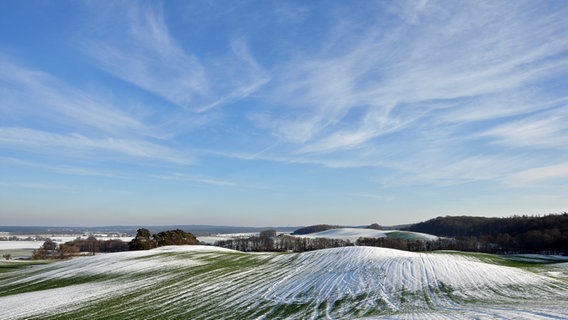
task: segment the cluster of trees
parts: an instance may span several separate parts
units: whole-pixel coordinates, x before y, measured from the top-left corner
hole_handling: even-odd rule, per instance
[[[141,228],[137,230],[137,235],[129,244],[129,250],[147,250],[163,246],[172,245],[195,245],[200,243],[193,234],[179,229],[164,231],[152,235],[148,229]]]
[[[86,239],[79,238],[67,243],[63,244],[65,246],[72,246],[78,248],[80,252],[88,252],[92,254],[99,252],[116,252],[127,251],[129,250],[128,243],[123,241],[119,239],[99,240],[92,236],[91,236]]]
[[[554,214],[542,216],[515,216],[504,218],[496,218],[461,216],[453,216],[439,217],[410,226],[406,230],[433,234],[438,236],[455,238],[455,246],[466,251],[478,251],[492,253],[543,253],[568,254],[568,213]]]
[[[99,252],[107,253],[134,250],[145,250],[168,245],[193,245],[198,244],[198,240],[192,234],[179,229],[164,231],[152,235],[148,229],[138,229],[136,237],[131,242],[125,242],[119,239],[99,240],[92,235],[85,239],[79,238],[73,240],[59,245],[48,238],[39,249],[33,250],[32,259],[64,259],[75,256],[85,254],[93,255]]]
[[[29,236],[25,238],[20,237],[16,236],[0,236],[0,241],[44,241],[48,239],[50,239],[46,237],[36,236],[33,237]]]
[[[64,259],[86,253],[92,255],[99,252],[113,252],[128,251],[129,249],[128,243],[119,239],[101,240],[96,239],[94,236],[90,236],[86,239],[78,238],[59,245],[50,239],[46,240],[41,247],[33,251],[32,259]]]

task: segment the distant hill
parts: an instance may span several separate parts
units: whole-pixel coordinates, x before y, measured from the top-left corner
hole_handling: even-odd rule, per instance
[[[465,216],[451,216],[439,217],[412,225],[404,230],[433,234],[439,236],[466,239],[482,243],[497,245],[502,251],[521,252],[545,252],[568,253],[568,213],[554,214],[542,216],[517,216],[502,218],[496,218]]]
[[[366,229],[383,230],[395,230],[391,227],[384,227],[376,223],[372,223],[374,224],[363,226],[346,226],[334,225],[322,224],[314,225],[303,227],[294,231],[291,235],[302,235],[315,233],[330,230],[344,228]]]
[[[438,240],[438,237],[433,235],[409,231],[387,230],[380,230],[369,228],[346,228],[340,227],[308,234],[296,234],[294,235],[315,238],[322,238],[335,239],[348,240],[354,243],[361,238],[385,238],[406,240],[410,240],[433,241]]]
[[[296,230],[291,234],[296,235],[303,235],[308,234],[330,230],[339,228],[343,228],[340,226],[334,225],[320,224],[318,225],[314,225],[300,228]]]

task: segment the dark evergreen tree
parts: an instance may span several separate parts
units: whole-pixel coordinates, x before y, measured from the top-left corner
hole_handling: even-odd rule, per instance
[[[130,251],[131,250],[148,250],[156,247],[153,241],[150,239],[151,235],[149,230],[144,228],[142,228],[137,230],[137,233],[135,237],[129,244]]]

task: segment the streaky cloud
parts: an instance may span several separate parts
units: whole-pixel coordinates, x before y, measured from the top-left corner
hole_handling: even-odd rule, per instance
[[[107,158],[111,159],[121,155],[132,158],[146,159],[152,161],[163,161],[175,164],[188,164],[193,161],[189,157],[185,157],[166,147],[145,141],[117,139],[111,137],[105,138],[93,139],[77,133],[59,134],[26,128],[16,127],[0,127],[0,145],[7,145],[17,149],[26,150],[33,150],[33,152],[54,153],[58,153],[62,157],[61,150],[70,156],[83,152],[93,154],[98,151],[104,151],[108,154],[99,160]]]
[[[528,187],[533,186],[536,184],[546,184],[550,186],[555,186],[559,183],[562,183],[568,176],[568,162],[564,162],[546,166],[541,166],[518,172],[511,175],[506,178],[505,183],[511,187]]]
[[[119,37],[101,36],[87,39],[82,42],[83,52],[95,60],[98,65],[109,73],[123,80],[164,99],[185,110],[201,113],[222,105],[228,104],[248,96],[264,85],[269,79],[267,72],[256,62],[242,41],[234,40],[230,43],[233,55],[227,58],[220,56],[205,58],[192,52],[173,37],[160,9],[150,5],[131,4],[124,10],[129,13]]]
[[[147,126],[134,114],[121,111],[110,102],[106,101],[99,95],[90,93],[72,86],[47,73],[31,69],[12,63],[7,58],[0,60],[0,83],[5,83],[8,90],[4,91],[2,95],[6,100],[0,107],[0,111],[11,115],[12,119],[19,121],[37,117],[49,122],[56,123],[61,127],[78,127],[84,131],[86,126],[96,131],[112,133],[152,135]]]

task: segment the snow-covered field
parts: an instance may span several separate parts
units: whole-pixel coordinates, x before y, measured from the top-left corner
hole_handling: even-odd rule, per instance
[[[145,251],[104,254],[41,265],[29,266],[9,272],[0,272],[0,319],[177,319],[181,318],[198,319],[416,319],[568,319],[568,269],[565,263],[520,267],[508,267],[499,262],[507,260],[489,255],[480,256],[455,253],[415,253],[375,247],[346,247],[302,253],[273,253],[249,254],[208,246],[174,246]],[[19,262],[2,262],[2,267]]]
[[[41,241],[25,241],[21,240],[23,241],[0,241],[0,251],[3,250],[15,250],[19,249],[24,250],[31,250],[39,248],[45,242]]]

